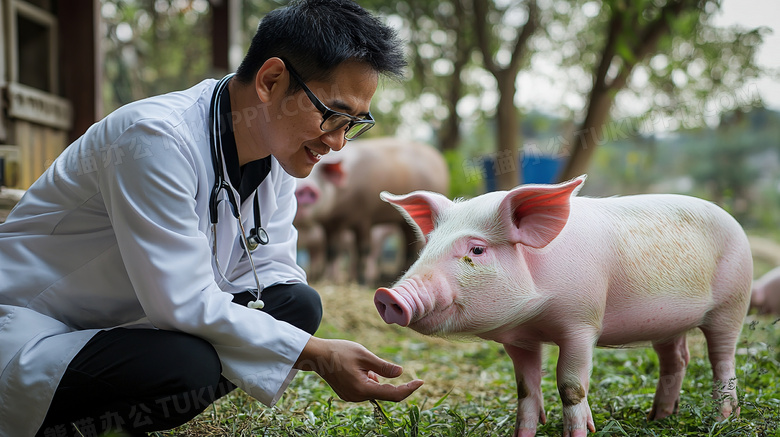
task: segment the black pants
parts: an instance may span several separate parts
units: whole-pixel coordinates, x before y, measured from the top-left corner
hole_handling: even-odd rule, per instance
[[[123,432],[129,435],[142,435],[146,432],[170,429],[185,423],[196,416],[217,399],[236,387],[221,376],[221,365],[215,350],[208,342],[192,335],[171,331],[147,329],[126,329],[118,328],[97,333],[71,361],[55,393],[47,415],[35,437],[61,436],[98,435],[108,432]],[[319,326],[322,314],[321,301],[316,291],[304,284],[270,286],[263,292],[264,312],[313,334]],[[245,305],[254,299],[248,291],[234,296],[233,303]]]

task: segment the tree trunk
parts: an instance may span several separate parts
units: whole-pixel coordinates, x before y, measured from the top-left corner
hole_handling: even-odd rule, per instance
[[[521,142],[518,117],[514,102],[514,98],[516,91],[515,79],[517,72],[510,70],[502,70],[496,77],[498,82],[499,98],[496,117],[497,125],[497,140],[494,170],[496,174],[496,186],[498,190],[509,190],[520,184],[521,169],[518,164],[519,146]]]
[[[597,146],[602,143],[609,134],[607,124],[613,100],[608,89],[601,87],[594,87],[590,99],[586,117],[579,130],[575,131],[571,140],[571,155],[564,170],[558,178],[562,181],[570,180],[587,172],[588,165]]]
[[[442,126],[439,137],[439,148],[443,151],[456,149],[460,141],[460,118],[457,112],[457,105],[462,96],[462,86],[461,73],[466,63],[456,60],[451,78],[450,88],[446,94],[446,99],[445,103],[448,111],[448,116]]]
[[[439,137],[439,149],[443,151],[451,150],[455,150],[460,142],[460,124],[461,120],[457,112],[457,105],[463,95],[463,85],[461,75],[469,61],[472,51],[472,46],[469,42],[466,35],[460,33],[456,35],[455,48],[455,55],[453,61],[453,71],[450,77],[451,82],[447,92],[445,93],[448,116],[444,122]],[[467,25],[468,19],[465,6],[462,0],[453,0],[452,3],[455,9],[454,22],[451,26],[454,29]]]
[[[523,143],[520,137],[519,122],[516,109],[514,105],[514,98],[516,91],[515,81],[527,51],[527,42],[539,26],[539,9],[535,0],[530,0],[528,4],[528,20],[518,32],[514,45],[509,63],[505,68],[501,68],[494,60],[491,48],[487,0],[474,0],[473,4],[475,20],[475,31],[485,67],[496,78],[499,95],[496,117],[497,125],[497,139],[494,169],[496,177],[496,189],[501,190],[507,190],[515,187],[520,183],[521,171],[518,161],[518,145]]]
[[[459,128],[460,122],[460,118],[456,110],[457,103],[460,99],[460,92],[457,96],[453,96],[451,92],[447,102],[448,116],[444,122],[440,131],[439,138],[439,149],[443,151],[452,150],[456,149],[460,141],[460,132]]]

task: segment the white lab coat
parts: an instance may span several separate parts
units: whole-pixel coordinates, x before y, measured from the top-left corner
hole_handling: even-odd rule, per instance
[[[229,282],[221,278],[212,257],[212,236],[208,212],[209,196],[215,180],[210,148],[208,122],[209,104],[216,80],[207,80],[190,89],[142,100],[121,108],[93,126],[61,154],[39,180],[34,183],[0,229],[0,436],[32,436],[41,424],[55,390],[69,362],[98,330],[124,325],[188,332],[209,341],[219,354],[225,377],[268,406],[276,402],[295,374],[293,365],[311,335],[262,312],[233,304],[231,293],[256,287],[249,264],[238,241],[239,229],[226,201],[220,202],[218,258]],[[294,263],[297,232],[291,224],[295,213],[295,181],[273,159],[271,171],[259,187],[261,219],[272,240],[252,253],[262,285],[305,282],[305,272]],[[253,227],[252,196],[241,207],[246,230]]]

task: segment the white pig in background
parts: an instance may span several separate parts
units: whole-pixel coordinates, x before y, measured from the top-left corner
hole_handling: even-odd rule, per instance
[[[756,309],[759,314],[765,315],[767,314],[780,315],[780,267],[775,267],[753,283],[751,302],[750,307]]]
[[[710,202],[681,195],[645,195],[605,198],[575,197],[586,176],[558,185],[523,185],[509,191],[487,193],[469,200],[453,202],[439,194],[419,191],[404,195],[381,194],[383,199],[397,207],[427,242],[417,261],[392,288],[378,288],[373,301],[383,319],[431,336],[471,335],[501,343],[514,363],[518,400],[515,436],[534,436],[539,421],[546,423],[541,386],[542,342],[555,343],[560,348],[556,379],[563,406],[564,437],[583,436],[596,430],[587,398],[594,347],[627,345],[650,340],[659,358],[661,373],[649,419],[660,419],[677,412],[681,385],[689,359],[685,332],[697,327],[705,333],[715,384],[712,397],[719,399],[722,418],[738,413],[735,371],[735,347],[750,303],[752,262],[748,240],[740,226],[729,214]]]

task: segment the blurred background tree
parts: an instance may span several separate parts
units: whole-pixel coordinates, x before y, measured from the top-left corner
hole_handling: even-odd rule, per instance
[[[717,126],[681,129],[660,138],[643,136],[606,144],[596,152],[591,168],[590,188],[599,191],[610,191],[615,194],[628,194],[646,192],[665,192],[691,194],[713,201],[728,210],[746,227],[777,230],[780,217],[780,113],[760,107],[744,110],[735,110],[723,114]]]
[[[762,40],[760,29],[743,30],[718,28],[710,24],[711,18],[718,10],[721,2],[713,0],[671,0],[664,2],[652,0],[625,1],[621,0],[605,0],[597,14],[583,32],[578,33],[580,46],[565,63],[571,65],[582,64],[582,54],[595,47],[598,61],[591,66],[592,80],[583,120],[570,145],[570,158],[560,178],[565,180],[586,172],[590,158],[599,144],[608,140],[611,110],[616,97],[626,88],[639,99],[647,99],[645,115],[662,111],[685,117],[694,127],[704,125],[699,109],[712,96],[738,89],[757,77],[759,70],[755,63],[756,50]],[[586,2],[578,9],[588,16],[597,12],[592,2]]]
[[[765,110],[753,83],[762,72],[755,57],[768,30],[718,27],[714,23],[721,0],[570,0],[538,1],[486,0],[402,1],[368,0],[359,3],[378,14],[406,40],[410,65],[404,82],[382,82],[371,106],[379,122],[370,135],[395,135],[425,140],[444,151],[452,169],[452,196],[471,196],[484,192],[486,179],[496,177],[498,189],[511,188],[522,180],[517,158],[527,151],[551,156],[566,164],[558,180],[589,171],[586,193],[604,195],[652,191],[670,191],[697,194],[725,206],[747,224],[776,227],[780,185],[777,156],[780,120],[776,112]],[[223,75],[210,69],[210,2],[206,0],[102,0],[105,37],[104,107],[109,110],[139,98],[188,87],[205,78]],[[566,90],[570,96],[551,112],[539,112],[521,99],[537,91],[524,86],[523,76],[546,77],[552,91]],[[287,1],[241,1],[242,34],[245,48],[263,15]],[[494,158],[494,167],[484,170],[481,159],[485,154]]]
[[[105,35],[103,51],[104,67],[103,99],[105,111],[110,112],[122,105],[142,98],[175,90],[187,88],[210,75],[211,54],[209,10],[209,0],[103,0],[101,9]]]

